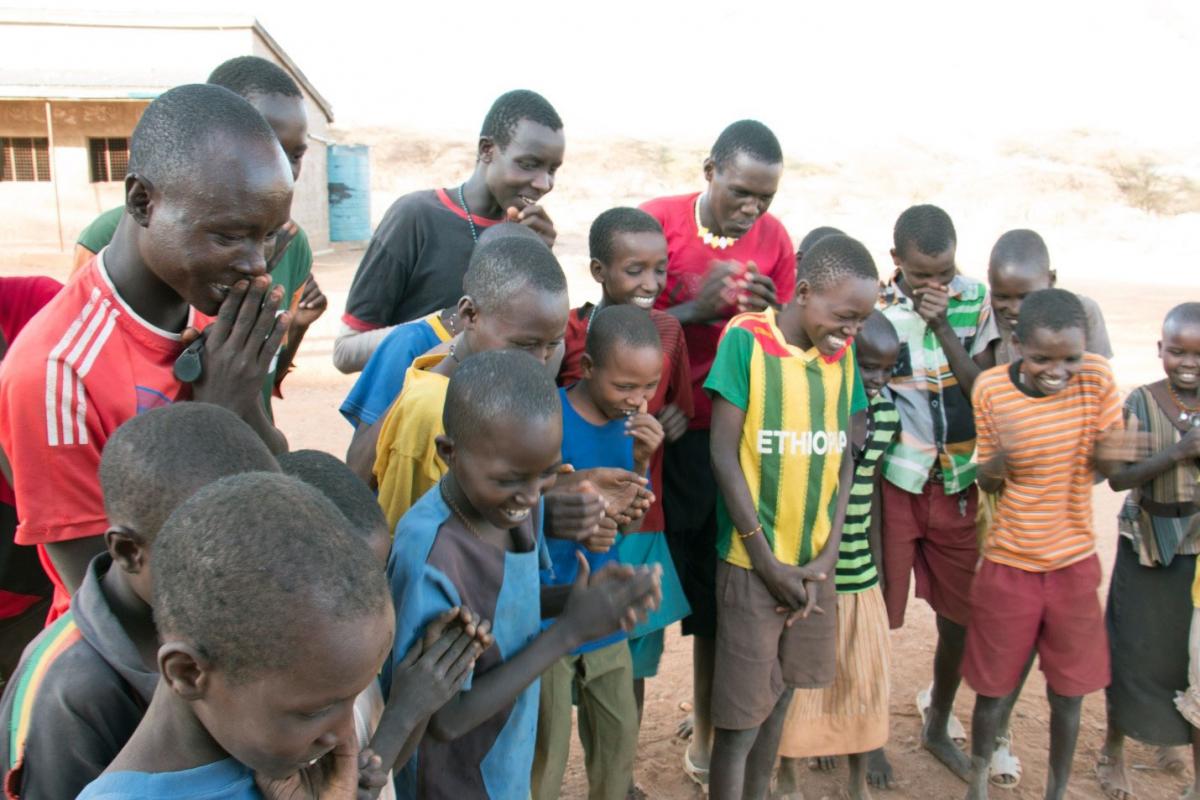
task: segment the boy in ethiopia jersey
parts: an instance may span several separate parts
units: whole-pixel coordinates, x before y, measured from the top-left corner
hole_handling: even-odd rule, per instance
[[[802,259],[794,300],[783,309],[737,315],[726,328],[705,386],[713,397],[711,456],[720,494],[718,501],[717,630],[712,705],[715,734],[709,786],[712,800],[765,798],[792,689],[827,687],[835,677],[836,601],[834,582],[826,580],[835,567],[851,482],[850,419],[867,406],[850,343],[872,310],[879,275],[865,246],[847,236],[829,236],[817,243]]]

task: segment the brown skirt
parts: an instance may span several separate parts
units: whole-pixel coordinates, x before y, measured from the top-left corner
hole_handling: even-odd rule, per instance
[[[794,758],[863,753],[882,747],[888,739],[889,709],[889,678],[890,662],[887,615],[881,590],[877,584],[864,592],[838,595],[837,624],[836,676],[832,685],[824,689],[795,691],[784,727],[779,752],[782,757]]]

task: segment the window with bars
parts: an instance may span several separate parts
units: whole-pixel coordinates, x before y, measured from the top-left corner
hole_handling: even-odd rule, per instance
[[[90,138],[89,143],[89,159],[91,182],[122,182],[126,176],[129,158],[129,138]]]
[[[14,181],[29,182],[42,181],[47,182],[51,180],[48,138],[10,137],[0,137],[0,181]]]

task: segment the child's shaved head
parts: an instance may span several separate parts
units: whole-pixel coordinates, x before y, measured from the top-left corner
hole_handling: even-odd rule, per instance
[[[162,640],[189,642],[201,655],[237,683],[264,671],[286,669],[294,663],[313,618],[349,621],[391,610],[386,578],[367,546],[350,532],[347,520],[319,491],[297,479],[279,474],[248,473],[219,480],[197,492],[177,509],[162,527],[155,554],[154,593],[155,617]]]
[[[620,305],[602,308],[595,312],[586,336],[585,350],[595,366],[603,366],[614,348],[620,346],[637,349],[650,347],[661,350],[661,340],[655,324],[650,316],[634,305]]]
[[[1164,331],[1177,329],[1184,326],[1200,326],[1200,302],[1188,302],[1177,305],[1169,311],[1164,320],[1163,327]]]
[[[1019,340],[1026,341],[1035,329],[1059,331],[1071,328],[1078,328],[1086,333],[1087,327],[1087,320],[1084,308],[1078,297],[1066,290],[1050,288],[1037,291],[1028,295],[1021,304],[1018,321],[1014,331]]]
[[[541,362],[523,351],[497,350],[479,353],[464,361],[450,379],[443,411],[443,425],[447,435],[460,447],[469,444],[472,437],[486,434],[490,427],[499,424],[511,427],[532,421],[561,420],[561,406],[555,386]]]
[[[282,163],[284,156],[273,130],[260,113],[243,98],[225,88],[204,84],[188,84],[168,90],[147,107],[132,135],[128,171],[162,191],[172,185],[209,167],[211,159],[207,156],[218,146],[243,150],[253,143],[277,153]]]
[[[848,278],[878,281],[878,272],[868,249],[854,238],[840,234],[832,234],[819,239],[804,255],[798,267],[797,281],[806,281],[814,291],[821,292]]]
[[[387,523],[382,508],[368,486],[344,463],[329,453],[315,450],[297,450],[278,456],[279,465],[284,473],[295,477],[317,489],[337,507],[350,523],[353,533],[367,540],[380,531],[387,533]]]
[[[551,251],[540,241],[521,236],[506,236],[486,242],[481,241],[474,249],[463,282],[464,293],[470,296],[478,308],[484,311],[493,311],[501,307],[520,291],[529,290],[543,293],[558,294],[567,292],[566,279],[561,267]]]
[[[281,67],[266,59],[256,56],[238,56],[224,62],[212,71],[206,82],[212,85],[224,87],[244,98],[257,94],[261,95],[278,94],[290,97],[303,97],[302,92],[291,76]]]
[[[1015,229],[1002,234],[993,247],[989,260],[989,270],[993,271],[1005,267],[1013,267],[1048,275],[1050,270],[1050,259],[1048,249],[1042,237],[1031,229]]]
[[[552,105],[538,93],[528,90],[513,90],[502,95],[495,100],[483,122],[480,132],[480,137],[489,137],[501,149],[506,148],[512,140],[516,128],[522,120],[528,120],[554,131],[562,130],[563,122]]]
[[[121,425],[105,445],[98,471],[108,523],[135,531],[145,542],[153,542],[165,521],[175,508],[199,489],[223,477],[253,471],[278,472],[278,464],[259,436],[240,418],[226,409],[205,403],[183,402],[139,414]]]
[[[957,243],[956,232],[952,220],[946,212],[937,206],[925,204],[910,207],[901,214],[895,225],[893,236],[896,255],[903,257],[912,247],[916,252],[929,256],[937,256],[945,252]]]
[[[720,170],[735,159],[738,153],[743,153],[758,162],[769,165],[782,163],[783,156],[780,144],[774,133],[764,124],[755,120],[746,119],[732,123],[724,129],[715,142],[709,155],[716,168]]]
[[[479,234],[477,246],[486,244],[499,239],[511,237],[523,238],[545,245],[540,237],[530,226],[508,221],[492,225],[482,230]]]
[[[823,226],[812,229],[805,235],[798,246],[797,251],[802,255],[810,249],[821,239],[830,235],[844,235],[844,232],[839,229],[828,226]]]
[[[866,319],[856,338],[856,343],[860,348],[867,348],[878,354],[895,352],[899,347],[899,338],[894,326],[880,310],[875,310]]]
[[[654,217],[642,210],[630,207],[616,207],[603,212],[593,221],[589,233],[589,257],[607,265],[611,262],[614,254],[613,240],[617,234],[632,233],[650,233],[663,234],[662,226]]]

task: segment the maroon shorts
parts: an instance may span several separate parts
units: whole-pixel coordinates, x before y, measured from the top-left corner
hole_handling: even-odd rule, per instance
[[[990,697],[1004,697],[1016,689],[1025,666],[1036,649],[1048,687],[1059,696],[1078,697],[1104,688],[1110,683],[1110,657],[1105,626],[1098,594],[1102,572],[1096,554],[1059,570],[1035,573],[985,560],[975,578],[971,593],[972,610],[963,665],[963,677],[978,694]]]
[[[979,556],[976,523],[978,492],[973,485],[960,494],[946,495],[942,483],[928,482],[921,493],[916,494],[903,490],[884,478],[882,482],[882,525],[884,596],[890,627],[894,630],[903,626],[910,585],[910,573],[915,577],[916,596],[927,601],[937,614],[961,625],[967,625],[970,611],[970,587]]]

